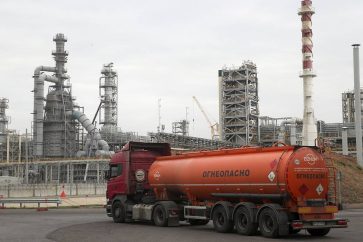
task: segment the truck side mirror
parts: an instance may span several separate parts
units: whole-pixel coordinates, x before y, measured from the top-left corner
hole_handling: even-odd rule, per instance
[[[105,170],[104,177],[104,178],[106,181],[109,180],[110,176],[110,172],[108,169],[106,172]]]

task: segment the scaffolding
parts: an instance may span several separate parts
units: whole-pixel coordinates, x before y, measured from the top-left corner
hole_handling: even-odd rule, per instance
[[[258,97],[258,86],[257,69],[255,64],[249,61],[245,61],[239,68],[225,68],[219,71],[219,93],[220,131],[221,132],[220,136],[222,140],[241,145],[254,145],[258,143],[259,116]]]

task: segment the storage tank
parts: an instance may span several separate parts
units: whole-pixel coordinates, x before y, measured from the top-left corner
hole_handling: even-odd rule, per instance
[[[150,168],[148,176],[150,184],[154,189],[158,200],[162,200],[186,198],[191,201],[217,200],[224,199],[257,199],[274,200],[284,198],[290,198],[297,202],[302,201],[327,200],[329,179],[328,174],[328,169],[319,150],[308,147],[282,146],[284,147],[252,148],[248,148],[192,153],[176,156],[159,157]]]

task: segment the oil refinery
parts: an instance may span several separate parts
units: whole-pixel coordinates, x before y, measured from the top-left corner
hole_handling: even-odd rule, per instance
[[[363,222],[363,147],[362,135],[363,89],[360,82],[360,40],[363,36],[360,21],[363,3],[347,0],[344,6],[335,1],[324,3],[310,0],[282,1],[231,0],[227,1],[123,1],[107,0],[103,2],[63,0],[61,4],[50,1],[15,1],[2,1],[0,18],[4,35],[0,42],[0,80],[0,241],[222,241],[249,241],[256,236],[262,241],[280,237],[299,240],[314,237],[319,241],[325,236],[343,241],[360,241]]]
[[[210,139],[189,136],[190,122],[187,118],[172,123],[172,132],[166,132],[160,122],[160,102],[159,106],[159,126],[157,132],[150,132],[145,136],[138,135],[137,130],[125,132],[118,125],[119,115],[118,92],[120,87],[118,71],[114,67],[114,63],[100,64],[99,89],[99,96],[94,98],[100,100],[97,110],[85,110],[81,103],[77,103],[72,88],[71,75],[66,69],[69,53],[66,48],[67,38],[63,33],[57,33],[54,37],[55,49],[51,52],[55,62],[53,66],[35,65],[33,76],[33,100],[32,121],[26,133],[20,133],[10,128],[8,124],[11,119],[7,114],[11,104],[12,97],[4,97],[0,99],[0,175],[18,177],[29,183],[30,171],[38,176],[35,180],[44,182],[99,181],[107,167],[107,159],[129,141],[166,142],[170,143],[175,152],[259,145],[268,146],[278,142],[294,145],[304,145],[313,146],[317,144],[317,139],[322,140],[334,150],[343,154],[356,154],[356,145],[361,146],[360,140],[361,132],[355,132],[356,127],[362,126],[354,120],[361,120],[361,112],[355,112],[359,107],[355,98],[361,91],[359,85],[359,45],[354,45],[356,68],[357,72],[355,90],[342,92],[342,123],[330,123],[316,119],[314,112],[313,91],[315,72],[313,65],[312,17],[315,12],[311,1],[303,1],[298,13],[301,18],[302,64],[303,95],[304,111],[301,117],[271,117],[261,114],[259,104],[259,91],[258,64],[246,59],[238,66],[224,67],[218,70],[218,96],[219,122],[213,122],[197,98],[193,98],[211,131]],[[361,150],[358,149],[358,159],[362,165]]]

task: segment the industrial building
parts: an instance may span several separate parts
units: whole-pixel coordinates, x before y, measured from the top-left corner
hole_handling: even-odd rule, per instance
[[[255,64],[249,61],[244,61],[240,67],[224,68],[218,71],[219,83],[219,116],[220,136],[221,140],[241,145],[256,145],[258,142],[259,125],[258,88],[257,68]]]

